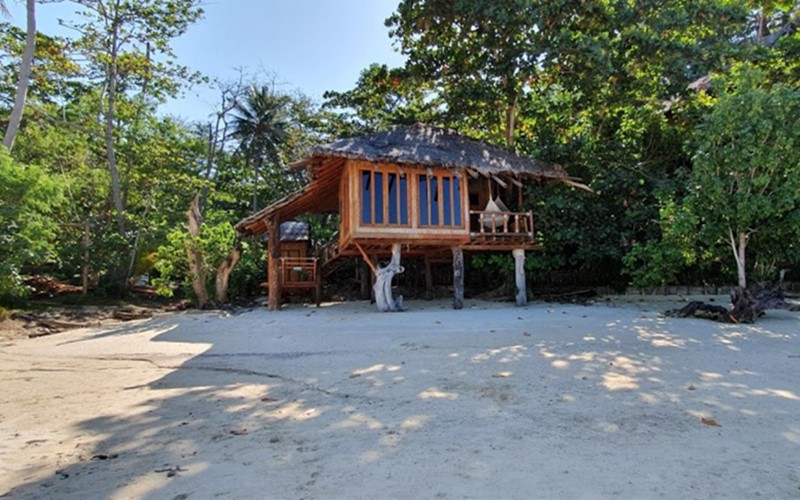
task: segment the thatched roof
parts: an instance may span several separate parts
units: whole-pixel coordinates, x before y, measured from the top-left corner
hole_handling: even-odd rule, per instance
[[[496,174],[509,174],[559,179],[569,177],[561,166],[550,164],[517,154],[502,148],[484,143],[459,134],[452,130],[417,123],[413,125],[398,127],[389,131],[379,132],[364,136],[342,139],[328,144],[315,147],[307,159],[292,165],[295,166],[314,166],[331,157],[339,157],[369,161],[453,169],[470,168],[484,175]]]

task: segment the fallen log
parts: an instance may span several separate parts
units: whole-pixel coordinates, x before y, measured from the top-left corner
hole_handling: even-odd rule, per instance
[[[708,304],[701,301],[692,301],[682,308],[665,311],[665,316],[682,317],[695,317],[729,323],[754,323],[757,318],[763,316],[768,309],[782,309],[792,311],[800,311],[800,305],[790,303],[786,301],[783,291],[779,288],[765,288],[755,293],[749,289],[744,289],[737,287],[731,291],[731,297],[732,307],[728,309],[720,305]]]
[[[699,301],[692,301],[682,308],[670,310],[665,312],[666,316],[678,317],[682,318],[691,317],[696,317],[715,320],[715,321],[732,323],[736,322],[728,309],[722,306],[709,304]]]
[[[57,329],[67,329],[84,328],[90,325],[87,323],[77,323],[54,320],[53,319],[37,318],[35,321],[38,325],[50,328]]]
[[[140,319],[148,319],[152,317],[153,313],[149,311],[122,311],[118,310],[113,312],[112,317],[119,320],[124,321],[128,321]]]

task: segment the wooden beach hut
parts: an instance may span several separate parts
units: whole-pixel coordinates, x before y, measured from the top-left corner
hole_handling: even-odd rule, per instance
[[[400,255],[422,256],[429,260],[453,259],[454,308],[463,306],[464,252],[512,251],[516,266],[517,304],[525,304],[526,294],[523,266],[526,252],[539,249],[534,230],[534,215],[531,211],[510,210],[509,206],[519,207],[522,203],[522,191],[526,182],[548,180],[580,185],[571,180],[562,167],[521,156],[507,150],[477,141],[447,129],[417,124],[359,137],[343,139],[314,148],[306,159],[292,164],[290,168],[306,168],[309,180],[306,186],[239,222],[235,228],[243,235],[271,234],[284,222],[305,213],[338,213],[340,217],[339,235],[315,256],[310,256],[319,270],[346,256],[362,256],[376,276],[376,302],[380,310],[396,310],[402,306],[391,297],[391,277],[402,270]],[[281,258],[280,238],[268,238],[269,309],[279,309],[287,261]],[[392,258],[387,266],[377,266],[377,259],[388,257]],[[322,272],[317,272],[316,279],[321,280]]]

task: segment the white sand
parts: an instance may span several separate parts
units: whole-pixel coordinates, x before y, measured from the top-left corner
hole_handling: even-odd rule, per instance
[[[211,313],[180,313],[120,326],[81,330],[33,340],[6,342],[0,349],[0,495],[19,498],[595,498],[798,498],[800,485],[800,314],[774,310],[753,326],[723,325],[701,320],[661,318],[657,311],[681,304],[671,301],[601,303],[590,307],[536,303],[524,308],[468,301],[466,310],[452,311],[447,302],[410,302],[405,313],[379,314],[366,304],[338,304],[320,308],[293,306],[277,314],[259,310],[229,318]],[[714,419],[721,427],[703,424],[701,418]],[[172,478],[165,470],[181,468]]]

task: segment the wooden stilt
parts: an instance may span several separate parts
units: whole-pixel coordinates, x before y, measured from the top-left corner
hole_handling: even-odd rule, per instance
[[[516,300],[516,306],[523,306],[527,304],[527,300],[526,281],[524,269],[525,257],[525,249],[515,249],[511,251],[515,261],[515,279],[517,291]]]
[[[320,260],[316,260],[315,264],[315,299],[316,307],[320,307],[322,298],[322,268]]]
[[[430,258],[427,256],[425,256],[424,261],[425,288],[425,294],[424,296],[426,300],[432,300],[433,296],[433,283],[432,268]]]
[[[360,287],[360,297],[363,301],[371,298],[371,280],[372,280],[370,271],[366,263],[362,259],[356,258],[356,266]]]
[[[276,311],[280,309],[282,298],[282,288],[280,266],[280,222],[275,218],[271,218],[267,221],[268,245],[268,288],[269,292],[268,301],[268,310],[272,311]]]
[[[459,247],[452,247],[453,259],[453,279],[454,299],[453,308],[458,310],[463,308],[464,292],[464,271],[463,250]]]

